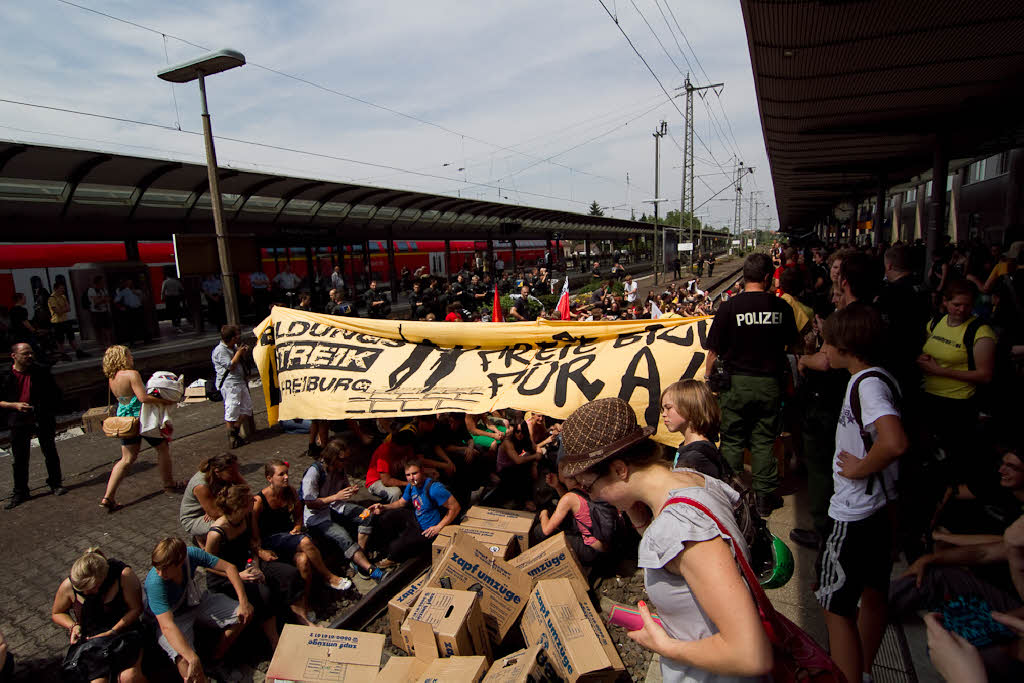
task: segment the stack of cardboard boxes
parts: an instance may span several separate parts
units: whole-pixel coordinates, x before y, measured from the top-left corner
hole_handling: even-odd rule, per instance
[[[383,669],[377,672],[385,636],[288,626],[272,663],[267,680],[375,680],[379,683],[415,682],[478,683],[525,683],[529,681],[612,681],[625,670],[606,629],[588,595],[586,576],[563,534],[556,535],[531,548],[528,541],[533,514],[476,506],[469,508],[461,525],[447,528],[434,542],[432,568],[396,594],[387,607],[392,644],[412,656],[391,658]],[[521,647],[524,641],[527,648],[495,660],[493,652]]]

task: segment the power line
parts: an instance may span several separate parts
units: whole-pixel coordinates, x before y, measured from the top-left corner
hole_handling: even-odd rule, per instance
[[[336,95],[442,131],[457,136],[504,151],[536,160],[538,157],[517,150],[510,146],[500,145],[447,127],[420,117],[346,93],[305,78],[253,62],[246,62],[251,66],[282,77],[288,78],[328,93]],[[55,0],[61,3],[70,6],[165,37],[169,37],[201,50],[210,51],[210,48],[171,34],[67,0]],[[616,184],[622,182],[618,179],[591,173],[553,162],[549,163]]]
[[[417,176],[448,181],[456,181],[468,185],[496,189],[498,185],[458,179],[437,174],[422,172],[395,166],[340,156],[243,139],[217,134],[217,139],[279,151],[287,152],[348,163],[396,171]],[[28,107],[96,118],[162,129],[175,133],[202,136],[202,132],[176,128],[167,125],[47,105],[0,98],[0,102]],[[588,202],[557,196],[525,191],[520,191],[521,194],[579,204],[587,205]]]

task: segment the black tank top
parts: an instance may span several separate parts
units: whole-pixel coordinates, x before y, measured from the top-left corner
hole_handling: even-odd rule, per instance
[[[250,556],[250,550],[251,528],[248,527],[234,539],[229,538],[225,529],[214,525],[209,531],[221,534],[222,540],[216,556],[231,563],[240,571],[245,570]]]
[[[108,559],[108,572],[97,593],[88,595],[81,594],[72,587],[74,594],[83,602],[73,601],[72,606],[77,621],[82,627],[82,636],[89,637],[109,630],[129,611],[120,582],[121,576],[126,564],[115,559]],[[104,602],[104,598],[115,583],[118,589],[110,602]]]
[[[295,526],[292,510],[286,505],[274,510],[261,490],[258,495],[262,502],[261,512],[258,521],[260,533],[264,539],[274,534],[290,532]]]

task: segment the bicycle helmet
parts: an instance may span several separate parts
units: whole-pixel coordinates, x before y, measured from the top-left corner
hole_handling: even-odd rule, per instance
[[[794,559],[792,553],[786,544],[779,538],[773,534],[771,543],[772,561],[760,573],[758,577],[759,582],[763,588],[768,589],[780,588],[788,583],[794,572]]]

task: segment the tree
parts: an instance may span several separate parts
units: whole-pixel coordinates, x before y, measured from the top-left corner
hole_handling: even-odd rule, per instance
[[[602,217],[605,215],[602,208],[595,199],[590,206],[589,211],[589,216],[598,216]]]

